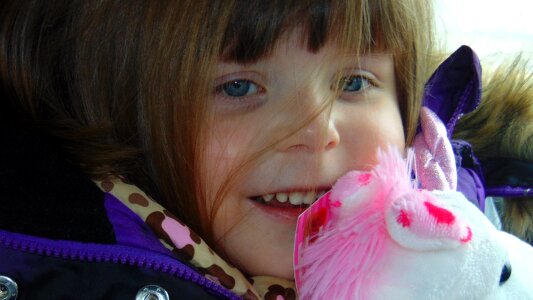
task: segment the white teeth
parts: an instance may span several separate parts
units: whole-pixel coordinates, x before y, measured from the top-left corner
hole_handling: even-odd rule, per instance
[[[310,191],[306,193],[303,200],[303,203],[307,205],[312,204],[316,199],[316,193],[314,191]]]
[[[319,191],[321,192],[313,191],[308,191],[306,192],[280,193],[272,194],[268,194],[260,196],[265,202],[269,202],[274,199],[281,203],[285,203],[288,202],[293,205],[298,206],[303,204],[308,206],[323,196],[327,191]]]
[[[269,202],[270,201],[274,198],[274,194],[268,194],[263,196],[262,196],[265,202]]]
[[[288,195],[285,193],[277,193],[276,196],[277,200],[282,203],[285,203],[288,199]]]
[[[289,200],[292,205],[299,205],[303,204],[304,196],[302,193],[298,192],[294,192],[289,195]]]

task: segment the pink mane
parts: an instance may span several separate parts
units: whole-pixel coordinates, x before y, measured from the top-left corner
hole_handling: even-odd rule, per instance
[[[373,275],[382,267],[386,251],[385,241],[390,238],[386,227],[385,212],[390,203],[391,195],[400,195],[412,188],[409,167],[395,148],[387,151],[378,151],[378,165],[370,172],[353,171],[341,178],[334,186],[329,197],[331,216],[327,224],[323,226],[319,232],[309,237],[312,242],[303,242],[298,249],[297,281],[299,282],[299,294],[302,299],[365,299],[368,291],[373,288]]]

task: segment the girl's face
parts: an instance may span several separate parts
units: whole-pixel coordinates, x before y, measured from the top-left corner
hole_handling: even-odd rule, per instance
[[[393,57],[387,54],[379,54],[356,56],[342,51],[332,44],[326,46],[316,53],[309,53],[298,32],[294,32],[279,42],[271,55],[254,63],[244,64],[220,62],[214,85],[214,120],[209,131],[203,179],[207,186],[207,199],[214,199],[220,191],[224,192],[220,208],[214,219],[214,236],[218,247],[223,248],[231,263],[250,275],[270,275],[291,279],[293,275],[292,254],[297,215],[322,192],[327,191],[338,178],[353,169],[366,170],[375,164],[376,149],[392,144],[404,150],[404,135],[395,88]],[[241,165],[261,150],[262,154],[248,165]],[[226,187],[228,178],[234,181]],[[208,206],[215,200],[208,200]]]

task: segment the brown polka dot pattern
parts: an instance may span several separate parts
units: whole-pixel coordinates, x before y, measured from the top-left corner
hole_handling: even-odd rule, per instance
[[[147,199],[145,197],[140,194],[136,193],[132,193],[128,198],[128,201],[133,204],[139,205],[143,207],[148,207],[149,203]]]
[[[278,296],[282,296],[284,300],[294,300],[296,299],[296,295],[295,291],[291,288],[285,288],[280,285],[274,284],[276,285],[271,285],[268,289],[268,291],[265,295],[265,300],[277,300]]]
[[[163,220],[165,219],[165,215],[161,212],[153,212],[147,217],[146,221],[145,221],[158,237],[164,240],[167,244],[172,245],[173,245],[172,241],[165,230],[163,230],[162,225]]]
[[[190,244],[180,249],[179,248],[175,248],[171,251],[175,254],[181,259],[187,261],[191,261],[194,257],[195,252],[195,248],[191,245]]]
[[[218,278],[221,284],[225,287],[232,290],[235,285],[235,279],[231,276],[226,273],[222,268],[217,265],[213,265],[206,269],[207,273]]]
[[[114,184],[110,181],[109,181],[105,180],[107,181],[102,181],[101,184],[102,189],[106,192],[110,192],[114,187]]]
[[[191,230],[190,231],[190,236],[193,241],[197,244],[200,244],[202,240],[201,239],[196,233]]]
[[[244,300],[257,300],[259,299],[249,288],[243,296],[242,296]]]

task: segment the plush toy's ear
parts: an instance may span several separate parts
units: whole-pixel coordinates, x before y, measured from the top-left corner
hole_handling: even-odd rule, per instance
[[[394,200],[386,212],[386,218],[387,228],[393,240],[405,248],[423,251],[427,250],[444,249],[454,248],[471,241],[472,237],[472,232],[470,228],[462,218],[453,211],[453,208],[447,207],[445,203],[428,191],[424,190],[414,190]],[[460,196],[458,192],[449,192],[456,193]]]
[[[423,105],[434,111],[446,126],[448,137],[451,137],[454,127],[461,115],[465,114],[474,110],[479,104],[481,97],[481,69],[479,59],[473,50],[466,46],[462,46],[457,50],[437,68],[426,84],[423,101]]]
[[[422,107],[420,118],[422,131],[416,135],[414,143],[415,159],[415,171],[421,187],[430,190],[455,190],[457,187],[457,172],[455,158],[451,144],[447,136],[446,128],[440,120],[432,111],[425,107]]]

